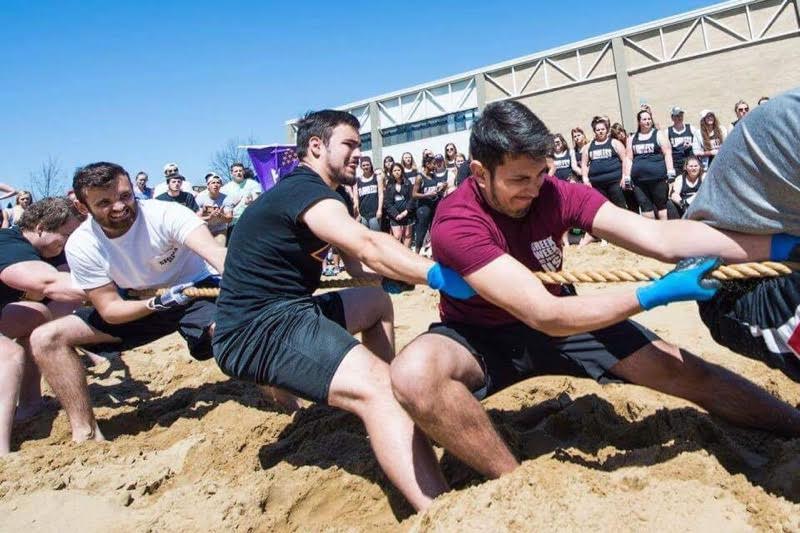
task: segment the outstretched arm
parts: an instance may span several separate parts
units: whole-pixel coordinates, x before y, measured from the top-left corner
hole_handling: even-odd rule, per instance
[[[659,221],[642,217],[606,202],[598,211],[593,221],[592,233],[611,242],[636,253],[668,262],[676,262],[682,258],[704,255],[718,256],[728,262],[763,261],[770,257],[770,236],[741,234],[732,232],[723,232],[701,222],[686,220]]]

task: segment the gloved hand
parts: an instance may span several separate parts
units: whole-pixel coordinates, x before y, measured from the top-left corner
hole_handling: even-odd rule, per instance
[[[427,273],[427,277],[428,285],[435,290],[439,290],[457,299],[467,299],[477,294],[472,287],[468,285],[460,275],[450,268],[444,267],[437,263],[434,264]]]
[[[720,285],[719,280],[703,279],[705,275],[716,268],[722,262],[716,257],[696,257],[681,260],[671,272],[646,286],[637,289],[636,294],[640,305],[643,309],[648,310],[654,307],[678,301],[689,301],[693,300],[706,301],[713,297]]]
[[[773,235],[771,241],[770,260],[775,261],[791,261],[800,262],[800,237],[788,234],[783,233]]]
[[[167,311],[178,307],[187,305],[193,298],[182,293],[184,290],[194,285],[194,283],[186,283],[173,286],[168,289],[161,295],[151,298],[147,303],[147,308],[157,312]]]

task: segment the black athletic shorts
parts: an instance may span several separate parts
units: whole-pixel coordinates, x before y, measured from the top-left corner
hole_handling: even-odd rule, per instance
[[[319,403],[327,403],[330,383],[342,360],[359,342],[346,329],[345,313],[341,297],[336,291],[320,295],[280,301],[265,305],[257,317],[243,324],[239,328],[216,334],[213,343],[215,357],[222,371],[228,375],[262,384],[272,385],[288,390],[301,397]]]
[[[716,342],[741,355],[761,361],[771,367],[779,370],[795,381],[800,382],[800,271],[789,275],[768,279],[757,279],[725,282],[715,296],[707,302],[698,302],[701,318]]]
[[[195,299],[185,306],[162,312],[156,312],[136,320],[121,324],[108,324],[93,307],[81,307],[73,313],[94,328],[104,333],[120,338],[120,343],[104,343],[93,345],[92,351],[101,355],[107,355],[141,346],[178,331],[186,341],[190,353],[196,360],[206,360],[212,358],[211,339],[208,329],[213,322],[216,311],[216,301],[205,299]]]
[[[530,377],[546,375],[567,375],[592,378],[601,383],[618,382],[623,381],[608,372],[618,362],[659,337],[636,322],[627,320],[603,329],[566,337],[552,337],[533,329],[522,323],[496,327],[480,327],[473,325],[450,323],[433,323],[426,334],[441,334],[465,347],[478,361],[484,372],[484,384],[473,393],[479,400]]]
[[[661,180],[645,181],[634,181],[633,183],[635,196],[642,212],[650,212],[663,210],[667,208],[668,193],[669,187],[666,178]]]

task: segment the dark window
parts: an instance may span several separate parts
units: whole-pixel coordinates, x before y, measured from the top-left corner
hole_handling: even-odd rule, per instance
[[[361,144],[361,148],[360,146],[361,151],[370,151],[372,148],[372,144],[371,133],[365,133],[360,135]]]
[[[456,113],[392,127],[381,130],[384,146],[399,144],[471,129],[473,123],[477,116],[477,108]]]

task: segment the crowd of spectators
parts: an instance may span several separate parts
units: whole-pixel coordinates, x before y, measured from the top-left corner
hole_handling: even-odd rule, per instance
[[[697,125],[687,124],[684,110],[677,105],[669,110],[670,123],[659,123],[650,106],[643,104],[637,114],[637,130],[630,133],[619,123],[606,116],[595,116],[590,124],[591,140],[580,125],[570,129],[571,147],[562,133],[554,133],[549,173],[559,179],[580,183],[595,188],[615,204],[650,218],[665,219],[680,218],[701,186],[706,172],[729,132],[750,110],[748,103],[740,99],[733,107],[735,119],[726,127],[714,111],[707,109],[701,111]],[[391,156],[384,157],[381,168],[376,169],[368,156],[362,157],[357,182],[348,192],[354,201],[356,218],[369,229],[386,231],[418,253],[429,255],[429,230],[438,202],[453,191],[469,174],[469,159],[452,143],[447,143],[443,154],[423,149],[418,164],[413,154],[405,151],[398,162]],[[337,275],[340,265],[330,256],[325,275]],[[594,240],[591,235],[586,235],[577,243],[586,244]],[[769,97],[761,97],[757,103],[764,103]],[[565,235],[563,243],[569,244],[569,235]]]

